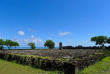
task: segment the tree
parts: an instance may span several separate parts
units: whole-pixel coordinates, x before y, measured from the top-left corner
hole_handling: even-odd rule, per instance
[[[106,37],[108,36],[94,36],[96,37],[92,37],[91,40],[92,41],[96,42],[96,45],[102,45],[102,46],[106,43],[107,43],[108,38]]]
[[[53,49],[55,47],[55,43],[51,40],[47,40],[44,45],[45,47],[46,45],[49,49]]]
[[[107,43],[110,43],[110,36],[107,41]]]
[[[13,41],[9,40],[7,40],[6,39],[5,44],[8,48],[9,50],[13,45],[14,47],[14,45]]]
[[[35,43],[31,42],[27,45],[32,47],[31,48],[31,49],[35,49],[36,48]]]
[[[5,43],[3,39],[0,39],[0,45],[4,45]]]
[[[3,49],[3,45],[5,45],[5,43],[3,39],[0,39],[0,49]]]
[[[17,42],[13,42],[13,47],[14,45],[16,50],[16,46],[19,46],[19,43]]]

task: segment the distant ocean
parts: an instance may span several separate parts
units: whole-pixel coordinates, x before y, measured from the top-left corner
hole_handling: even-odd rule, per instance
[[[16,47],[16,49],[32,49],[29,47]],[[48,47],[36,47],[38,48],[34,48],[37,49],[48,49]],[[11,47],[10,49],[15,49],[15,47]],[[59,47],[55,47],[54,49],[59,49]],[[4,49],[8,49],[8,47],[4,47]]]

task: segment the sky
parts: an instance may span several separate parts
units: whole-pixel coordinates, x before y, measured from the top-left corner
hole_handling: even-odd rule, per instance
[[[69,45],[75,46],[80,45],[87,46],[91,46],[95,45],[95,42],[92,42],[90,41],[91,37],[102,35],[110,37],[110,0],[0,0],[0,38],[5,39],[3,40],[10,39],[16,41],[20,43],[20,46],[28,46],[26,45],[30,42],[35,42],[37,47],[43,47],[44,43],[49,39],[54,41],[57,48],[59,46],[59,42],[63,42],[63,46],[71,46]]]

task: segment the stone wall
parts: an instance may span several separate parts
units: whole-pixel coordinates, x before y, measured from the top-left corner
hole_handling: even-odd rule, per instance
[[[102,46],[90,46],[86,47],[81,45],[75,46],[63,46],[61,41],[59,44],[59,50],[66,49],[102,49]],[[110,49],[110,46],[105,46],[105,49]]]
[[[31,57],[18,55],[12,54],[0,53],[0,59],[6,60],[12,62],[10,61],[15,61],[17,63],[26,65],[36,68],[38,68],[46,70],[46,71],[50,70],[54,71],[52,70],[58,70],[59,72],[59,74],[62,72],[64,72],[64,74],[76,74],[76,69],[74,68],[76,68],[75,64],[68,62],[64,62],[56,60],[51,60],[40,58],[36,58],[32,56]]]
[[[63,49],[102,49],[102,47],[100,46],[88,46],[90,47],[79,46],[73,47],[75,46],[63,46],[62,50]],[[106,47],[108,46],[105,46],[105,49],[110,49],[110,46]]]

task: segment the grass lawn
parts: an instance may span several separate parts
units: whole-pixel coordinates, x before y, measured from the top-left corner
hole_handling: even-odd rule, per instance
[[[39,69],[36,69],[29,66],[26,66],[14,63],[15,62],[11,62],[5,61],[0,59],[0,74],[58,74],[58,72],[56,71],[47,71]]]
[[[103,59],[99,62],[94,65],[84,69],[81,74],[110,74],[110,57],[107,57]]]

